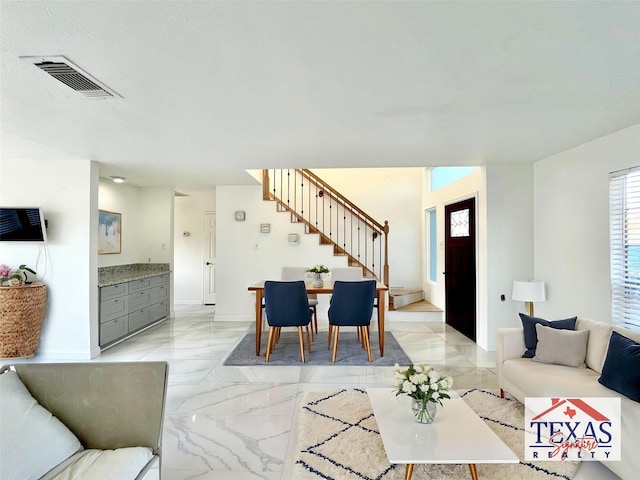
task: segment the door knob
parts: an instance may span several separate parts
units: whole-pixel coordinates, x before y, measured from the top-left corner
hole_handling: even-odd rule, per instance
[[[212,265],[214,264],[210,262],[206,262],[206,265]]]

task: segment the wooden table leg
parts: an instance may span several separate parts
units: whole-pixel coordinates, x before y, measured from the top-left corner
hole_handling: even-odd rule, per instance
[[[260,355],[261,340],[262,326],[262,308],[263,290],[256,290],[256,319],[255,323],[256,333],[256,356]]]
[[[472,480],[478,480],[477,470],[476,469],[476,465],[474,464],[469,464],[469,467],[471,475]]]
[[[415,464],[407,464],[405,474],[405,480],[410,480],[412,476],[414,465]]]
[[[378,292],[378,326],[379,338],[380,356],[383,357],[384,355],[384,339],[385,317],[385,299],[386,293],[383,289]]]

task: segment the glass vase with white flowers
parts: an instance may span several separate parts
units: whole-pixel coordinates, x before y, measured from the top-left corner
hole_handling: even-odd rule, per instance
[[[330,272],[330,270],[327,266],[320,264],[308,268],[307,272],[313,273],[313,287],[323,287],[324,283],[322,275]]]
[[[432,423],[435,417],[437,403],[442,405],[442,400],[451,398],[448,393],[453,384],[452,378],[447,375],[442,375],[435,370],[426,365],[412,365],[402,369],[397,363],[394,367],[394,372],[396,387],[396,396],[401,395],[408,395],[412,400],[412,411],[417,422],[422,423]]]

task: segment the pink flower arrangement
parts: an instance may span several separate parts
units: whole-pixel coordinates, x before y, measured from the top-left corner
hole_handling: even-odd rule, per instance
[[[35,271],[29,268],[24,264],[20,265],[15,271],[3,263],[0,267],[0,285],[7,286],[21,286],[27,278],[26,272],[29,272],[35,275],[36,273]]]

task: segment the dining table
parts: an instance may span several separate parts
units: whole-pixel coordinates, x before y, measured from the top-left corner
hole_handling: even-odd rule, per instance
[[[256,356],[260,355],[261,346],[262,324],[263,319],[262,315],[264,292],[264,282],[248,286],[248,290],[255,293],[255,326],[256,348]],[[376,282],[377,309],[378,329],[380,356],[384,357],[384,339],[385,317],[385,299],[388,288],[383,282]],[[333,281],[325,281],[322,286],[314,286],[312,281],[305,282],[307,294],[326,294],[331,295],[333,292]]]

